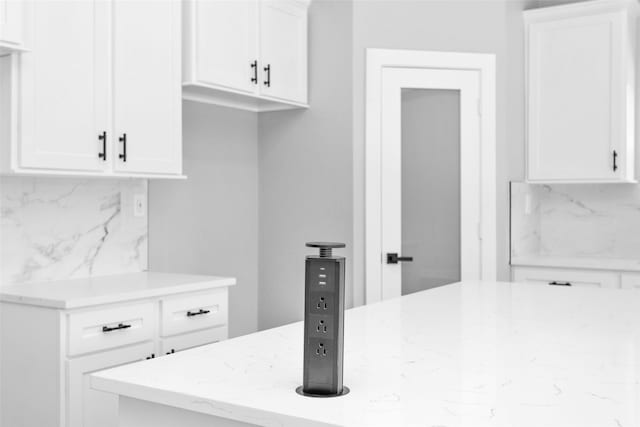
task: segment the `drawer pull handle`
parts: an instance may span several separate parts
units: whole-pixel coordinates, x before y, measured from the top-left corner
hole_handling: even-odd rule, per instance
[[[104,326],[102,327],[102,331],[105,333],[117,330],[126,329],[131,327],[131,325],[129,324],[125,324],[121,323],[117,325],[119,326],[112,327]]]
[[[175,353],[175,349],[172,349],[168,352],[166,352],[166,355],[174,354]]]
[[[194,316],[207,314],[210,313],[210,310],[207,310],[201,309],[197,312],[187,311],[187,316],[190,317]]]
[[[569,282],[561,282],[553,281],[548,283],[550,284],[548,285],[559,286],[571,286],[573,285]]]

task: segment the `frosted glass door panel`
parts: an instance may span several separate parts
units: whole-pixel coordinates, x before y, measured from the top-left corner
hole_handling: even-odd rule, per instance
[[[402,169],[402,256],[413,256],[413,262],[402,262],[402,295],[460,281],[461,276],[460,165],[460,91],[440,89],[402,89],[401,107]]]

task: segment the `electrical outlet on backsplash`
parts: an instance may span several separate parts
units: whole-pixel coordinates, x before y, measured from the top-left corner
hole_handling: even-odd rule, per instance
[[[511,258],[516,258],[533,256],[579,258],[634,259],[640,258],[640,241],[637,237],[640,233],[640,187],[633,185],[586,184],[543,185],[514,182],[511,185]]]
[[[2,238],[0,249],[0,285],[37,281],[56,280],[143,271],[147,270],[147,251],[148,227],[146,215],[136,215],[135,199],[142,197],[146,202],[148,181],[140,179],[90,179],[13,177],[1,176],[0,181],[0,231]]]

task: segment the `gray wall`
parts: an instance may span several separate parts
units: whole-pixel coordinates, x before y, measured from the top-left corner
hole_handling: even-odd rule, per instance
[[[183,102],[183,142],[184,172],[189,178],[183,181],[151,180],[149,184],[149,268],[154,271],[177,272],[196,274],[208,274],[237,277],[237,285],[230,290],[230,335],[235,336],[257,331],[258,267],[258,167],[257,114],[243,111],[189,102]]]
[[[348,248],[339,252],[347,257],[347,289],[351,290],[352,212],[352,174],[351,27],[352,2],[317,0],[311,3],[309,29],[309,92],[310,109],[285,112],[264,113],[259,116],[259,181],[260,285],[259,326],[263,329],[302,319],[304,294],[304,256],[315,251],[304,247],[305,242],[315,240],[332,240],[345,242]],[[351,293],[347,290],[347,299],[350,306]]]
[[[232,334],[237,335],[302,319],[304,255],[313,252],[304,248],[305,241],[322,239],[343,241],[349,246],[341,253],[348,257],[347,294],[348,306],[364,303],[364,181],[365,49],[370,47],[492,53],[497,54],[497,229],[499,279],[508,279],[508,180],[524,178],[523,9],[565,1],[523,0],[470,0],[448,1],[420,0],[367,1],[315,0],[310,7],[309,47],[310,109],[256,114],[185,103],[185,169],[190,179],[185,182],[150,182],[150,269],[236,275],[240,285],[231,293]]]

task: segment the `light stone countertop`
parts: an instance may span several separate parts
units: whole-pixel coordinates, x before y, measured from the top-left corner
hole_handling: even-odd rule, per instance
[[[346,311],[344,383],[352,392],[340,398],[316,399],[299,396],[293,391],[302,381],[302,322],[96,373],[90,377],[93,389],[248,423],[272,426],[375,426],[484,427],[635,427],[640,423],[640,292],[620,289],[543,287],[534,284],[466,281]]]
[[[0,301],[62,309],[69,309],[166,295],[203,290],[234,285],[237,281],[233,278],[210,276],[147,272],[136,273],[59,281],[29,283],[0,287]]]

